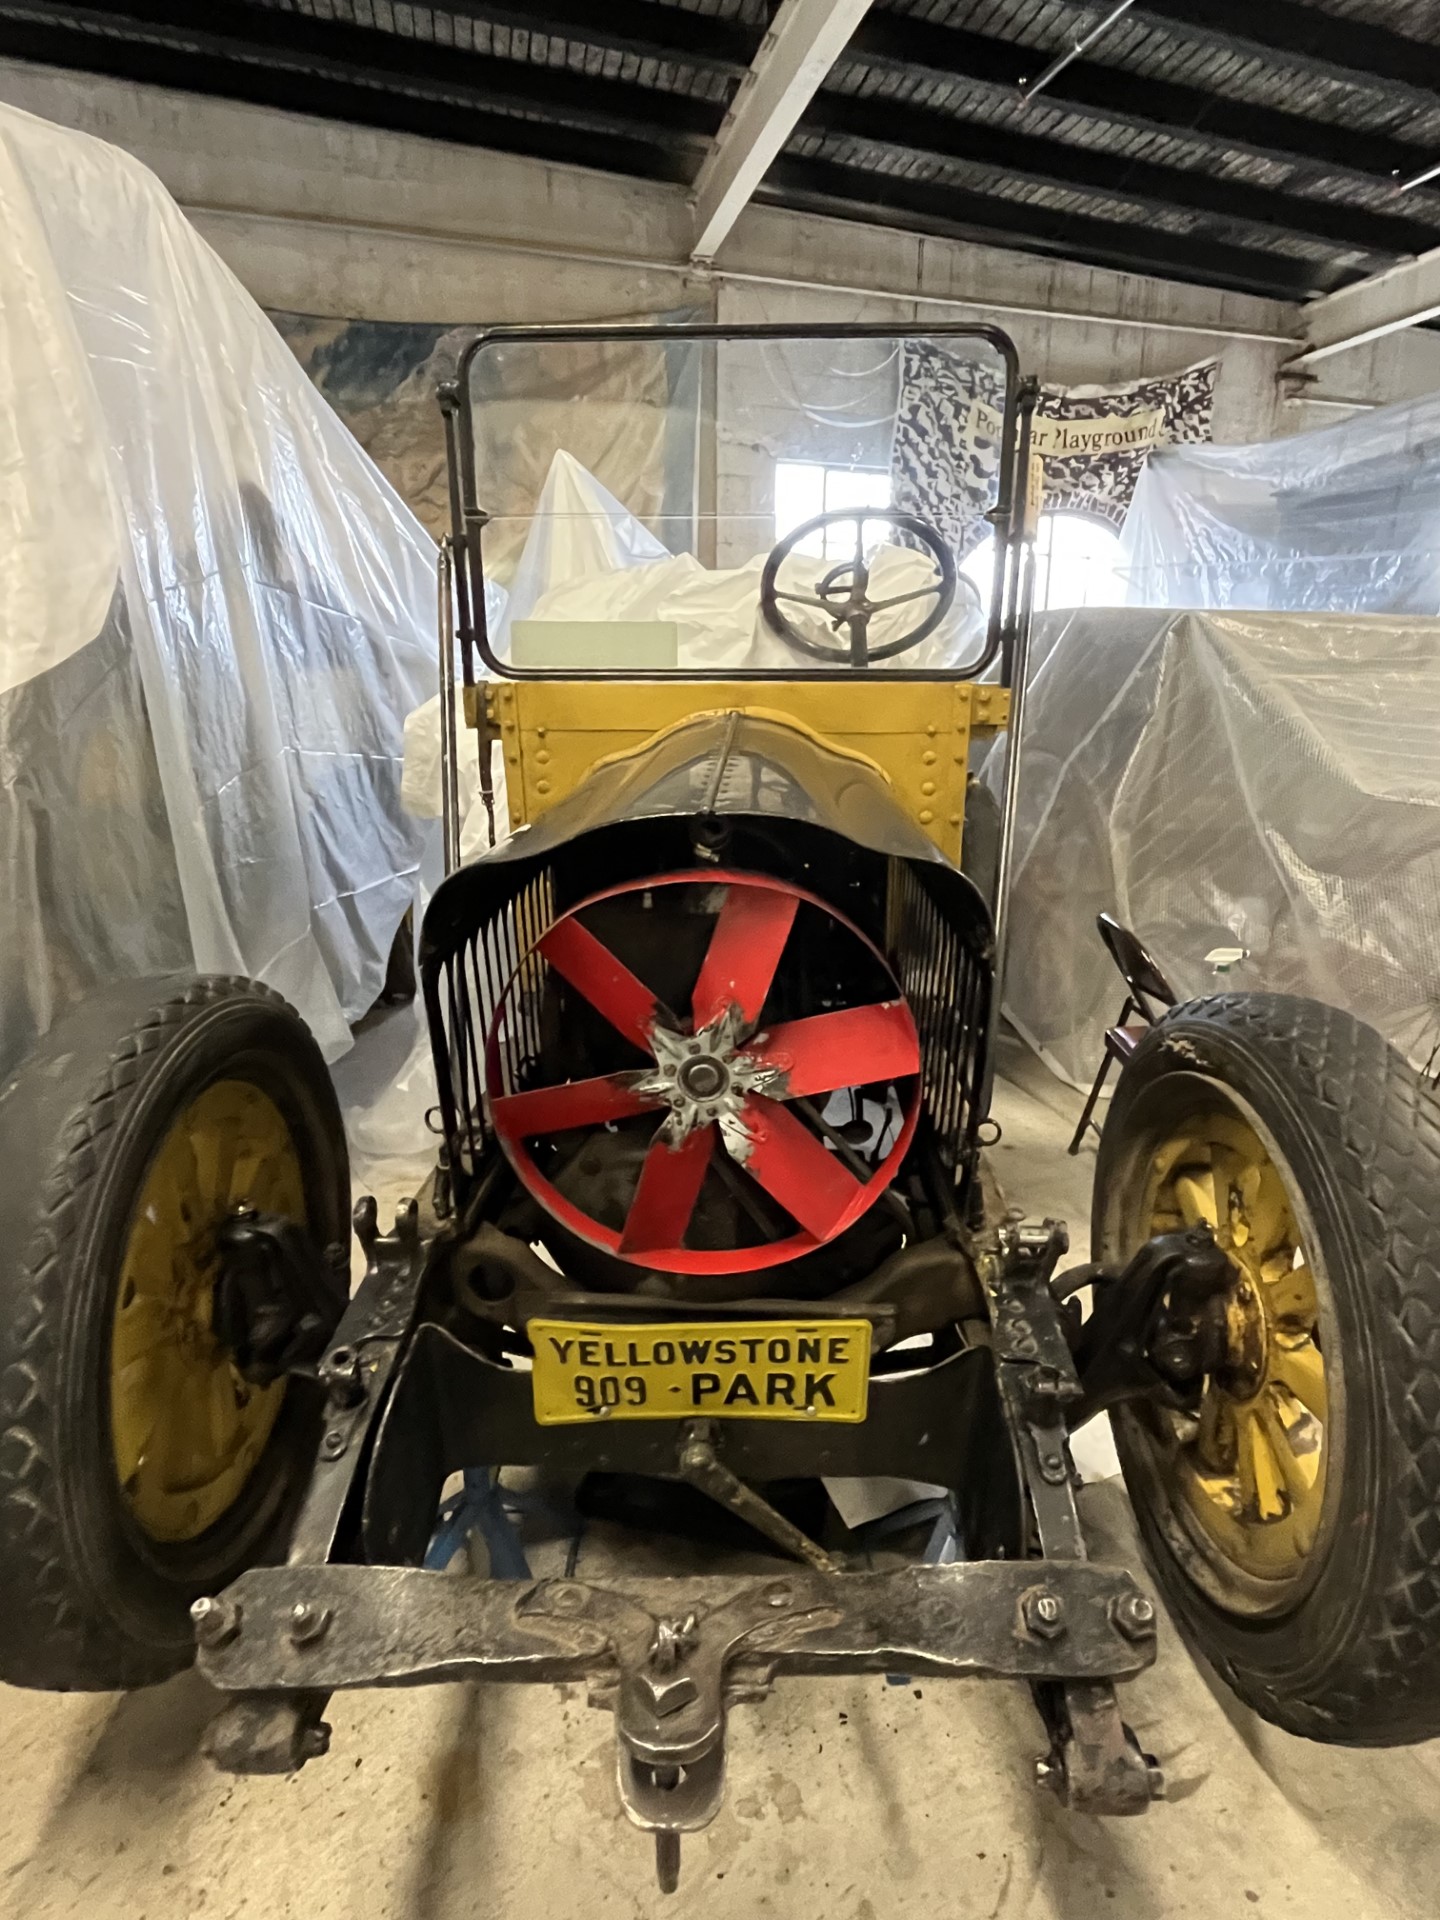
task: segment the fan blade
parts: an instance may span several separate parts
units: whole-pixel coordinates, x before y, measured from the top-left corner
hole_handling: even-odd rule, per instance
[[[550,965],[621,1034],[647,1053],[651,1051],[649,1035],[658,1015],[656,996],[600,941],[573,918],[558,920],[539,941],[538,948]]]
[[[640,1254],[679,1249],[688,1227],[711,1156],[716,1131],[713,1125],[694,1130],[676,1147],[660,1134],[648,1151],[619,1245],[621,1254]]]
[[[661,1103],[654,1097],[636,1093],[634,1082],[640,1076],[620,1074],[570,1082],[500,1097],[492,1100],[492,1115],[498,1132],[521,1140],[569,1129],[597,1126],[653,1109]]]
[[[772,1026],[762,1043],[744,1049],[751,1059],[783,1069],[786,1082],[772,1096],[784,1099],[907,1078],[920,1072],[919,1040],[908,1008],[902,1000],[835,1011]]]
[[[795,895],[732,882],[717,919],[692,998],[693,1025],[696,1033],[719,1018],[735,1003],[748,1023],[758,1020],[799,906]]]
[[[740,1163],[762,1188],[781,1204],[805,1230],[821,1241],[830,1239],[864,1207],[867,1190],[787,1108],[774,1102],[751,1098],[746,1104],[743,1117],[751,1136],[750,1150]]]

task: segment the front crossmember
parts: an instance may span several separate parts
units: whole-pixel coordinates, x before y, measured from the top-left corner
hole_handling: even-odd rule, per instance
[[[763,1697],[777,1676],[902,1673],[933,1678],[1011,1678],[1033,1683],[1108,1683],[1134,1677],[1154,1660],[1154,1608],[1124,1570],[1087,1562],[994,1561],[854,1574],[791,1573],[732,1577],[509,1581],[456,1578],[418,1569],[337,1566],[251,1570],[224,1597],[237,1631],[204,1650],[202,1667],[210,1683],[232,1694],[283,1692],[298,1703],[342,1689],[452,1681],[585,1683],[592,1704],[614,1711],[622,1804],[635,1824],[654,1833],[695,1831],[712,1821],[723,1798],[726,1715],[732,1703]],[[267,1762],[286,1770],[295,1760],[286,1746],[254,1750],[254,1718],[222,1722],[211,1749],[222,1763],[242,1771]],[[1129,1811],[1134,1794],[1117,1806],[1106,1782],[1085,1776],[1070,1781],[1071,1794],[1095,1811]]]
[[[232,1700],[211,1730],[210,1752],[236,1772],[290,1771],[326,1749],[325,1702],[334,1690],[455,1680],[581,1682],[615,1720],[620,1797],[631,1821],[654,1834],[661,1886],[675,1886],[680,1835],[709,1823],[723,1799],[727,1710],[790,1673],[1015,1678],[1028,1681],[1051,1738],[1039,1772],[1074,1807],[1103,1814],[1139,1812],[1159,1789],[1159,1775],[1121,1720],[1114,1689],[1154,1661],[1156,1609],[1126,1571],[1086,1559],[1068,1460],[1066,1418],[1084,1396],[1050,1284],[1064,1232],[1006,1227],[977,1249],[976,1272],[989,1308],[993,1340],[873,1383],[869,1416],[859,1427],[732,1421],[722,1436],[701,1423],[632,1423],[604,1431],[536,1426],[523,1373],[465,1347],[422,1313],[430,1245],[414,1205],[380,1236],[371,1203],[358,1222],[370,1266],[318,1372],[330,1395],[323,1438],[287,1566],[255,1569],[195,1609],[201,1671]],[[745,1483],[790,1472],[886,1472],[954,1485],[968,1561],[847,1573],[818,1560],[759,1576],[505,1580],[449,1577],[417,1567],[445,1473],[482,1460],[576,1465],[588,1447],[594,1463],[683,1476],[738,1512],[766,1505]]]

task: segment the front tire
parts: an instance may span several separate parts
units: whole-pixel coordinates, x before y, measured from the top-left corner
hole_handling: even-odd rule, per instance
[[[1378,1034],[1343,1012],[1298,997],[1227,995],[1177,1007],[1145,1038],[1121,1076],[1097,1156],[1093,1231],[1097,1259],[1122,1263],[1154,1232],[1203,1221],[1213,1227],[1236,1273],[1227,1304],[1226,1354],[1192,1418],[1135,1403],[1113,1416],[1118,1450],[1147,1551],[1174,1610],[1195,1644],[1251,1708],[1290,1731],[1331,1742],[1395,1745],[1440,1734],[1440,1102],[1417,1074]]]
[[[299,1016],[273,991],[245,979],[177,977],[117,984],[60,1024],[0,1092],[0,1645],[0,1679],[30,1687],[116,1689],[155,1683],[191,1662],[190,1603],[281,1550],[315,1447],[321,1406],[307,1381],[256,1387],[243,1378],[209,1328],[214,1226],[243,1200],[303,1225],[318,1248],[348,1246],[349,1170],[337,1102],[321,1053]]]

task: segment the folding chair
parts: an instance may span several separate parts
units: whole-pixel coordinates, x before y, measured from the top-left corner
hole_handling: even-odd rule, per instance
[[[1129,1059],[1147,1029],[1155,1024],[1161,1010],[1175,1005],[1179,997],[1137,936],[1108,913],[1097,915],[1097,929],[1126,985],[1128,991],[1116,1024],[1106,1030],[1104,1055],[1067,1152],[1077,1155],[1087,1129],[1093,1129],[1098,1136],[1101,1130],[1092,1117],[1113,1060],[1122,1064]]]

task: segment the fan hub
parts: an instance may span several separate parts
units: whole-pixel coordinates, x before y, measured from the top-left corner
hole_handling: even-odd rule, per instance
[[[750,1058],[738,1050],[746,1022],[739,1006],[732,1005],[715,1021],[692,1036],[656,1024],[648,1036],[657,1066],[637,1083],[636,1091],[668,1104],[671,1110],[666,1131],[675,1143],[701,1127],[719,1121],[730,1151],[743,1158],[744,1130],[739,1118],[748,1095],[777,1093],[783,1076],[777,1067]]]

